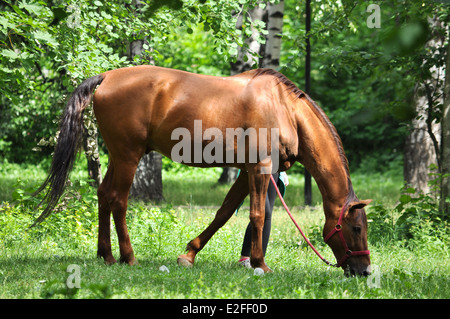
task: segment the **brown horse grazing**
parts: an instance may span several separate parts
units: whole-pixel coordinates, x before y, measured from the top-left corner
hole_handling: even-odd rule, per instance
[[[262,249],[262,234],[265,198],[271,172],[288,170],[295,161],[302,162],[316,180],[323,198],[325,216],[324,237],[335,229],[340,232],[339,236],[328,236],[327,241],[338,261],[346,259],[340,265],[349,274],[369,275],[370,260],[367,249],[367,220],[363,207],[371,201],[359,201],[353,190],[347,162],[340,139],[334,127],[321,109],[305,94],[283,75],[270,69],[252,70],[232,77],[217,77],[152,66],[137,66],[109,71],[85,80],[73,93],[65,110],[49,176],[38,191],[50,186],[45,198],[47,206],[33,225],[37,224],[50,214],[62,194],[79,145],[82,127],[82,113],[92,99],[98,126],[109,151],[109,166],[103,181],[98,190],[99,223],[98,254],[108,265],[116,262],[111,250],[110,233],[110,217],[112,213],[120,245],[120,261],[131,265],[136,263],[125,220],[129,191],[137,166],[143,154],[155,150],[173,159],[175,148],[179,151],[176,155],[189,165],[204,167],[219,166],[233,166],[241,169],[241,173],[231,188],[211,224],[197,237],[187,244],[187,253],[178,257],[178,264],[192,267],[196,255],[220,227],[226,223],[240,203],[250,193],[250,219],[252,227],[251,266],[271,271],[264,261]],[[263,129],[277,129],[276,139],[262,135]],[[182,135],[188,139],[186,146],[192,146],[194,152],[178,144]],[[214,160],[204,158],[201,152],[209,147]],[[223,137],[230,129],[234,130],[235,135]],[[248,141],[239,152],[239,144]],[[350,251],[366,253],[352,255]],[[247,132],[257,132],[255,137]],[[252,156],[258,149],[257,156]],[[203,135],[199,141],[198,134]]]

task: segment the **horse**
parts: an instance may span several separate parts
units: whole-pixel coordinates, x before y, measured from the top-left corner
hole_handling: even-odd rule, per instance
[[[367,220],[364,208],[372,200],[359,200],[355,194],[350,177],[348,162],[338,133],[322,109],[306,94],[284,75],[271,69],[255,69],[233,76],[219,77],[154,66],[143,65],[110,70],[84,80],[74,91],[68,101],[61,120],[57,142],[48,176],[36,193],[46,190],[43,201],[47,205],[32,226],[39,224],[49,215],[62,195],[80,145],[83,110],[92,103],[97,124],[109,154],[108,170],[98,189],[98,243],[97,256],[107,264],[117,263],[111,251],[110,227],[112,214],[119,242],[120,262],[132,265],[137,264],[126,223],[126,215],[129,191],[140,159],[145,153],[156,151],[170,158],[174,157],[174,147],[180,149],[174,131],[181,128],[188,133],[184,144],[203,151],[214,142],[214,156],[232,155],[226,160],[210,160],[186,149],[175,157],[182,157],[186,165],[201,167],[235,167],[241,170],[210,225],[187,245],[185,254],[178,256],[177,262],[183,266],[193,266],[196,256],[211,238],[229,219],[246,196],[250,194],[251,250],[251,266],[268,272],[272,271],[265,263],[262,248],[262,232],[265,210],[264,204],[271,173],[286,171],[296,162],[302,163],[315,179],[322,197],[325,220],[323,235],[345,274],[366,276],[370,274],[370,258],[367,246]],[[210,134],[199,141],[193,137],[197,133],[206,133],[210,128],[217,134]],[[242,130],[231,137],[218,136],[229,129]],[[276,129],[276,134],[261,136],[262,129],[271,130]],[[257,135],[246,134],[253,127]],[[258,149],[256,156],[250,156]]]

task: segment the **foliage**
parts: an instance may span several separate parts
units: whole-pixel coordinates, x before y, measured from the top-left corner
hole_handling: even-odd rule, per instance
[[[253,0],[231,1],[194,0],[142,1],[143,6],[136,8],[132,0],[116,1],[83,0],[74,2],[50,1],[19,1],[7,0],[0,5],[0,73],[2,94],[0,98],[0,156],[15,162],[35,162],[50,155],[51,148],[42,148],[42,153],[30,152],[42,138],[47,139],[55,135],[60,114],[69,93],[85,78],[110,69],[155,61],[157,65],[216,75],[229,75],[229,62],[235,60],[238,47],[248,48],[241,35],[249,35],[252,28],[263,32],[264,22],[245,18],[242,29],[236,29],[236,20],[259,2]],[[392,169],[391,163],[401,163],[404,138],[408,132],[405,125],[415,116],[411,101],[415,84],[430,78],[429,66],[443,66],[445,56],[444,43],[435,50],[425,49],[423,44],[434,34],[445,33],[439,26],[428,27],[427,19],[436,15],[444,22],[448,20],[448,4],[436,1],[427,3],[398,0],[389,3],[375,1],[381,9],[381,29],[369,28],[367,24],[367,3],[353,0],[337,1],[326,0],[312,6],[312,27],[310,35],[312,43],[312,96],[325,110],[337,128],[344,144],[351,167],[374,171]],[[304,27],[303,2],[286,0],[280,70],[302,88],[304,79],[305,36]],[[144,53],[132,60],[129,56],[129,43],[135,40],[144,40]],[[441,119],[440,105],[436,94],[430,115],[437,120]]]
[[[382,29],[371,29],[366,25],[368,3],[350,0],[335,1],[327,0],[313,3],[312,39],[312,96],[325,110],[339,131],[352,166],[354,187],[361,198],[374,198],[376,203],[368,208],[371,261],[382,268],[381,289],[370,288],[362,278],[343,278],[340,270],[326,268],[308,248],[298,242],[299,236],[280,207],[276,205],[267,262],[276,272],[259,278],[236,266],[244,230],[248,223],[247,203],[213,238],[199,256],[195,267],[189,270],[176,267],[175,257],[184,250],[185,244],[208,225],[220,203],[228,190],[227,186],[216,186],[219,169],[191,169],[164,159],[164,192],[169,205],[154,207],[138,202],[131,202],[127,216],[130,233],[140,265],[136,267],[105,266],[96,258],[97,202],[95,190],[90,187],[82,165],[71,176],[72,183],[55,211],[44,223],[33,229],[27,229],[38,215],[38,199],[29,195],[45,177],[44,168],[49,160],[33,166],[52,151],[45,147],[39,155],[31,151],[41,139],[53,137],[67,96],[85,78],[110,69],[155,61],[157,65],[222,76],[229,74],[229,62],[235,60],[238,47],[247,45],[241,36],[255,28],[262,31],[263,21],[246,19],[241,31],[235,28],[237,19],[258,3],[254,0],[191,0],[143,1],[143,7],[135,7],[132,0],[25,1],[7,0],[0,3],[0,176],[0,298],[365,298],[448,298],[448,249],[449,237],[448,216],[440,214],[434,194],[419,194],[409,187],[399,192],[402,143],[407,132],[405,126],[415,115],[411,108],[411,99],[415,83],[430,78],[430,65],[443,65],[444,47],[426,51],[423,44],[435,33],[443,30],[424,23],[435,14],[443,21],[448,21],[448,4],[444,2],[378,1],[382,14]],[[304,29],[303,2],[286,0],[280,70],[302,88],[304,74]],[[323,213],[321,209],[303,208],[303,178],[292,171],[286,199],[314,242],[322,242]],[[67,264],[81,265],[83,275],[81,289],[69,290],[65,284]],[[143,54],[133,60],[128,56],[129,44],[135,40],[145,40]],[[437,121],[440,117],[440,105],[434,102],[431,114]],[[312,200],[320,206],[320,193],[314,185]],[[112,244],[116,255],[118,250],[116,234],[112,231]],[[331,253],[325,244],[318,244],[329,260]],[[171,273],[158,272],[161,263],[167,265]]]
[[[371,220],[369,237],[386,242],[393,240],[401,242],[412,249],[419,247],[425,247],[430,250],[441,250],[447,248],[450,242],[449,221],[449,216],[439,210],[439,201],[436,195],[438,190],[434,189],[432,193],[428,194],[419,193],[413,188],[405,186],[395,207],[391,209],[379,204],[372,207],[368,217]],[[430,182],[435,185],[439,185],[440,175]]]
[[[321,1],[319,5],[312,3],[311,44],[312,48],[311,95],[324,109],[337,129],[342,139],[352,169],[361,166],[366,169],[384,172],[389,163],[401,161],[403,145],[407,132],[406,125],[416,116],[412,101],[415,84],[423,82],[431,76],[429,69],[432,65],[438,67],[444,64],[446,46],[444,42],[437,48],[425,49],[424,43],[436,34],[446,35],[446,31],[439,26],[428,26],[428,20],[436,15],[446,22],[449,9],[448,3],[395,0],[389,2],[379,1],[368,2],[356,1]],[[304,30],[303,4],[292,0],[286,0],[286,8],[296,8],[286,18],[283,33],[281,71],[301,87],[304,82],[304,59],[305,55]],[[381,20],[381,28],[370,28],[366,22],[370,14],[366,10],[369,4],[376,4],[380,6]],[[433,119],[440,120],[439,104],[435,103],[432,111]],[[437,102],[439,89],[432,98]]]
[[[97,204],[95,192],[84,178],[83,169],[78,164],[71,177],[73,183],[56,211],[37,228],[27,229],[39,213],[35,207],[39,200],[29,197],[28,189],[46,175],[43,169],[30,166],[4,163],[0,168],[0,186],[5,193],[13,194],[10,202],[4,201],[0,203],[0,298],[7,298],[193,298],[433,298],[448,298],[448,245],[428,241],[437,237],[423,237],[414,226],[409,231],[416,243],[409,248],[375,230],[383,223],[376,219],[378,211],[370,206],[369,243],[372,263],[381,268],[381,288],[369,288],[366,278],[344,278],[341,270],[326,267],[307,246],[298,243],[301,237],[277,200],[275,208],[267,260],[274,272],[258,278],[249,271],[236,265],[244,232],[248,223],[248,208],[244,207],[214,236],[197,258],[195,268],[186,269],[176,266],[176,256],[184,251],[186,243],[207,227],[214,217],[219,201],[224,199],[225,188],[214,198],[206,197],[208,193],[215,192],[212,182],[217,180],[219,172],[211,170],[185,171],[164,171],[164,182],[173,181],[183,184],[175,192],[177,196],[164,196],[172,201],[162,206],[152,206],[138,202],[130,202],[127,218],[130,235],[139,265],[132,267],[118,265],[106,266],[96,258]],[[323,211],[321,207],[305,208],[293,204],[301,177],[293,175],[287,191],[289,205],[298,222],[308,231],[307,235],[327,259],[334,260],[331,251],[322,241]],[[377,180],[375,188],[380,188],[375,200],[385,203],[399,197],[386,182],[391,176],[354,175],[355,189],[361,189],[367,180]],[[81,273],[81,288],[68,289],[66,282],[69,274],[66,269],[72,264],[79,265]],[[119,251],[115,231],[111,229],[113,254],[117,257]],[[180,197],[187,198],[193,193],[192,205],[176,206]],[[404,205],[404,211],[410,204],[417,207],[420,203],[410,202]],[[193,178],[207,181],[192,185]],[[17,180],[15,187],[9,181],[12,176]],[[164,264],[170,272],[158,271]],[[395,179],[392,184],[401,185],[401,179]],[[393,211],[386,205],[386,212]]]
[[[175,44],[184,34],[188,39],[193,33],[193,29],[204,30],[204,35],[200,41],[208,44],[209,50],[220,56],[221,65],[236,57],[236,46],[245,46],[240,37],[241,31],[235,28],[237,19],[244,7],[256,5],[257,1],[238,2],[225,0],[217,1],[159,1],[145,2],[142,8],[134,7],[132,0],[114,1],[102,1],[84,0],[68,3],[61,1],[19,1],[8,0],[1,3],[0,22],[0,74],[2,95],[0,99],[0,155],[16,162],[31,161],[43,155],[30,152],[43,137],[48,138],[55,135],[58,119],[68,94],[86,78],[105,71],[135,64],[147,64],[152,60],[163,66],[171,66],[172,57],[186,56],[183,47]],[[129,42],[145,39],[144,54],[131,60],[128,55]],[[247,27],[262,28],[260,21],[252,21]],[[196,61],[197,65],[205,65],[206,61]],[[172,65],[187,69],[182,65],[176,63]],[[216,59],[209,64],[215,64]],[[46,150],[47,156],[51,150]]]

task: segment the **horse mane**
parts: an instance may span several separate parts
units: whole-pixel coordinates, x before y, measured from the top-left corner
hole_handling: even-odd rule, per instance
[[[253,78],[261,76],[266,75],[272,76],[278,80],[278,83],[282,83],[286,88],[288,90],[286,90],[289,94],[293,94],[297,99],[307,96],[302,90],[301,90],[291,81],[284,75],[283,74],[272,69],[264,68],[260,68],[262,69],[257,69],[254,71]]]
[[[277,84],[283,84],[286,88],[287,94],[294,94],[295,99],[299,99],[304,98],[312,108],[315,113],[323,122],[329,129],[331,133],[336,144],[341,161],[345,169],[347,175],[349,190],[349,192],[347,200],[347,204],[352,201],[357,200],[351,181],[348,161],[344,151],[343,144],[341,139],[337,132],[336,128],[331,122],[328,117],[325,113],[317,104],[314,100],[309,97],[306,93],[301,90],[290,80],[283,74],[272,69],[262,68],[254,70],[253,78],[266,75],[270,76],[274,78],[278,81]]]

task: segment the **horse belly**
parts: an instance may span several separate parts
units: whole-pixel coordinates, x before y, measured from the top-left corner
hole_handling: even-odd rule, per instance
[[[173,160],[191,166],[214,167],[232,166],[244,169],[245,163],[258,163],[262,154],[270,155],[271,150],[267,150],[270,138],[271,130],[266,127],[260,127],[258,123],[252,123],[239,105],[226,104],[221,101],[217,100],[210,103],[200,102],[192,104],[175,105],[154,131],[151,139],[152,147]],[[255,128],[250,124],[255,124]]]

